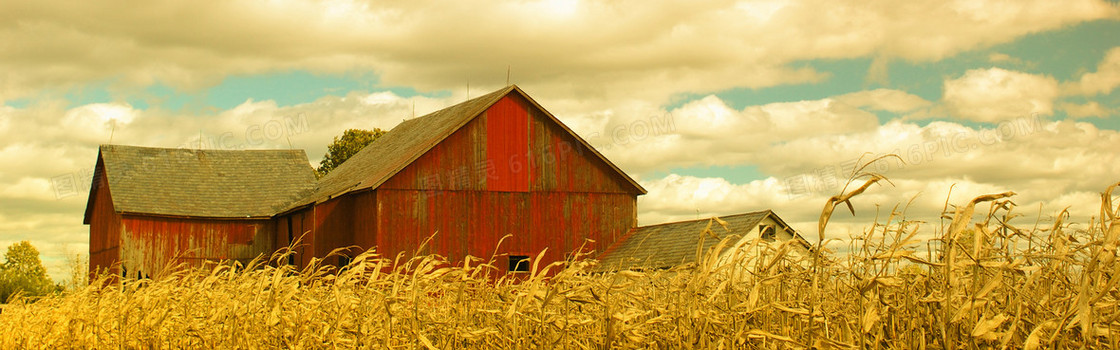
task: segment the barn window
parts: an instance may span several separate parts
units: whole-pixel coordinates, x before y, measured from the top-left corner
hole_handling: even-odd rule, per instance
[[[289,246],[294,247],[294,239],[292,215],[286,216],[287,224],[288,238],[288,242]],[[295,254],[293,251],[289,251],[289,253],[287,257],[287,261],[288,265],[295,265]]]
[[[773,241],[775,238],[775,228],[771,225],[760,225],[759,230],[761,238],[768,241]]]
[[[525,255],[509,255],[508,272],[529,272],[530,267],[529,256]]]

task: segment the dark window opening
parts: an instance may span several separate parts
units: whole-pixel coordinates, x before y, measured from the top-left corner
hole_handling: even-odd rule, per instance
[[[759,230],[761,238],[768,241],[773,241],[776,235],[775,228],[770,225],[760,225]]]
[[[288,215],[287,220],[288,238],[288,242],[289,246],[293,246],[292,245],[294,238],[292,217]],[[287,261],[288,265],[295,265],[295,259],[294,252],[289,252],[287,257]]]
[[[509,255],[509,261],[508,272],[529,272],[530,266],[529,256],[525,255]]]

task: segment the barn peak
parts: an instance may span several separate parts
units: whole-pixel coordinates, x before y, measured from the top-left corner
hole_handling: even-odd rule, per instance
[[[363,149],[321,179],[311,195],[289,206],[289,210],[324,201],[356,191],[376,189],[453,134],[483,114],[503,100],[514,99],[523,102],[525,108],[539,111],[539,115],[558,127],[574,141],[574,146],[588,151],[586,156],[604,165],[620,183],[629,188],[628,192],[640,195],[647,192],[638,183],[544,108],[515,84],[497,90],[422,116],[404,121]]]

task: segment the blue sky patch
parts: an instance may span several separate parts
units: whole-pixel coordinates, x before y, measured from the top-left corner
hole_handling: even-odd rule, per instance
[[[664,177],[671,173],[683,176],[689,176],[705,178],[709,178],[716,177],[726,179],[730,184],[740,185],[747,184],[753,181],[766,179],[768,176],[762,173],[756,165],[728,165],[726,166],[694,167],[688,168],[674,168],[667,171],[657,171],[644,174],[643,178],[655,179]]]
[[[1007,68],[1035,74],[1046,74],[1061,81],[1076,80],[1081,74],[1094,71],[1108,50],[1120,45],[1120,21],[1097,21],[1057,30],[1026,36],[1015,41],[995,46],[990,51],[1003,53],[1025,61],[1026,65],[1008,65]]]
[[[328,95],[343,96],[349,92],[358,90],[367,91],[374,88],[379,79],[373,74],[350,73],[346,74],[315,74],[305,71],[287,71],[289,72],[243,76],[233,76],[226,78],[221,84],[202,92],[206,106],[222,109],[231,109],[251,99],[255,101],[272,100],[279,106],[288,106],[311,102]]]
[[[61,96],[73,107],[96,103],[125,102],[137,109],[156,108],[173,111],[187,111],[191,113],[208,113],[231,109],[249,100],[258,101],[273,100],[280,107],[309,103],[327,96],[344,96],[352,92],[389,91],[402,97],[423,96],[439,98],[451,96],[451,91],[441,91],[422,93],[410,87],[379,86],[379,77],[372,73],[351,72],[343,74],[319,74],[301,70],[273,73],[230,76],[217,85],[197,92],[182,91],[158,82],[145,88],[140,92],[118,98],[113,91],[112,80],[104,81],[65,91]],[[35,98],[22,98],[3,102],[8,106],[23,108],[31,104]]]
[[[31,100],[27,98],[22,98],[18,99],[4,101],[5,105],[10,107],[22,109],[30,105]]]

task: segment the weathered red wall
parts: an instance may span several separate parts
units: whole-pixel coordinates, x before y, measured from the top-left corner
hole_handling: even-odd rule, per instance
[[[480,119],[485,121],[486,145],[486,158],[493,166],[487,177],[487,191],[506,191],[525,192],[529,190],[529,119],[525,101],[511,97],[507,97],[500,100],[488,109]]]
[[[354,206],[355,196],[352,195],[331,199],[314,207],[315,219],[314,224],[316,228],[313,243],[315,257],[325,257],[334,249],[354,245]],[[334,261],[327,260],[328,263],[334,263],[338,261],[336,256]]]
[[[95,277],[99,272],[107,272],[119,276],[119,270],[113,265],[119,260],[120,248],[120,238],[121,216],[114,211],[110,192],[103,168],[97,167],[95,177],[97,181],[93,190],[94,194],[93,208],[90,218],[89,269],[91,277]]]
[[[633,195],[604,193],[439,191],[405,190],[377,190],[377,196],[380,231],[375,240],[380,251],[390,256],[400,252],[412,253],[428,236],[438,232],[425,253],[437,253],[457,261],[468,255],[488,259],[496,252],[500,254],[535,255],[548,246],[545,262],[561,260],[567,254],[583,247],[585,251],[603,249],[633,227],[636,215]],[[507,234],[514,235],[498,246],[498,241]]]
[[[352,244],[359,247],[351,252],[358,253],[377,246],[377,231],[379,222],[377,212],[377,199],[376,192],[372,191],[363,192],[352,194],[354,210],[352,219],[353,223],[353,232],[354,240]]]
[[[268,219],[246,220],[232,220],[154,217],[148,216],[124,215],[121,221],[120,240],[121,244],[120,255],[121,265],[129,277],[136,277],[139,272],[144,276],[155,276],[170,264],[184,263],[189,266],[203,266],[206,262],[223,261],[238,261],[246,263],[261,254],[268,254],[273,251],[273,240],[270,234],[276,231],[273,221]]]

